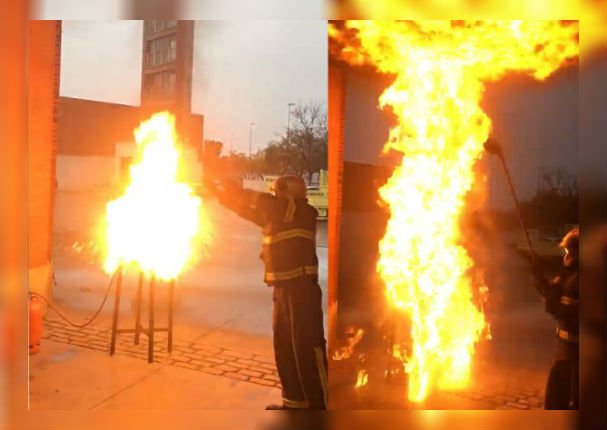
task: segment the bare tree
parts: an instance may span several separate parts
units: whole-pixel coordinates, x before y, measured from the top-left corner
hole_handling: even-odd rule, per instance
[[[553,169],[542,169],[539,174],[541,187],[544,191],[548,191],[560,196],[570,196],[578,194],[578,181],[576,176],[569,174],[560,168],[555,168]]]
[[[292,116],[293,121],[290,132],[278,141],[278,146],[282,148],[283,154],[283,166],[285,170],[289,170],[296,174],[301,175],[305,173],[309,175],[322,169],[326,169],[328,160],[328,140],[327,111],[323,103],[311,102],[310,103],[297,105],[293,111]]]

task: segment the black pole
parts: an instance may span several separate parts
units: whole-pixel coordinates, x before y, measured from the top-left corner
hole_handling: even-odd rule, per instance
[[[536,255],[529,235],[528,230],[523,218],[521,209],[511,177],[507,164],[504,157],[500,151],[499,157],[501,161],[507,180],[516,209],[519,221],[525,236],[527,243],[529,247],[531,260],[533,265],[535,266],[537,262]]]
[[[504,170],[511,195],[513,199],[520,224],[525,236],[530,252],[530,257],[534,267],[537,263],[537,258],[531,242],[527,227],[522,216],[522,212],[511,177],[509,169],[500,145],[495,139],[489,138],[484,144],[485,149],[490,153],[497,155],[500,160]]]
[[[169,292],[169,297],[168,320],[168,353],[172,352],[173,334],[173,315],[174,293],[175,281],[173,278],[170,283]]]
[[[144,276],[143,272],[140,272],[139,277],[137,292],[136,307],[136,314],[135,329],[134,342],[137,346],[139,344],[141,329],[141,310],[142,294],[143,280]]]
[[[154,334],[154,287],[155,279],[154,275],[151,275],[149,285],[149,313],[148,336],[148,362],[151,363],[153,362]]]
[[[121,290],[122,283],[123,269],[121,265],[117,269],[117,279],[114,308],[112,324],[111,342],[110,347],[110,357],[115,353],[115,347],[117,335],[118,323],[119,310]]]
[[[249,150],[249,156],[253,155],[252,154],[252,128],[255,123],[250,123],[250,133]]]
[[[392,375],[394,358],[393,354],[394,346],[396,339],[396,312],[392,309],[389,321],[389,332],[388,337],[389,349],[389,353],[387,371],[385,375],[385,380],[389,383],[392,379]]]

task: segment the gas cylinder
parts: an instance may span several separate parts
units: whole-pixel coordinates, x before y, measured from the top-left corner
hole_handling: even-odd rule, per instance
[[[30,355],[38,353],[40,350],[40,343],[42,331],[42,319],[43,307],[41,301],[34,297],[30,296],[29,305],[29,353]]]

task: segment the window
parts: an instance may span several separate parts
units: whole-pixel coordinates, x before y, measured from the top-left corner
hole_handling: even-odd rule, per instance
[[[153,41],[154,43],[155,57],[154,66],[161,65],[163,62],[163,52],[161,40],[163,39],[158,39]]]
[[[161,93],[165,95],[172,95],[174,91],[176,79],[175,72],[171,71],[165,72],[160,73],[161,77]]]
[[[176,73],[173,71],[165,71],[151,74],[146,76],[145,87],[146,95],[154,97],[162,96],[170,98],[174,96],[176,85]]]
[[[171,37],[169,43],[167,55],[167,61],[175,61],[176,57],[176,52],[177,42],[174,37]]]
[[[169,75],[169,87],[172,92],[175,88],[176,84],[176,73],[174,72],[170,72]]]
[[[146,20],[146,29],[148,33],[154,33],[162,31],[166,29],[173,28],[177,26],[177,20]]]
[[[154,64],[155,58],[154,45],[154,41],[152,41],[147,43],[146,56],[146,66],[151,68]]]
[[[175,36],[171,34],[171,36],[164,37],[152,40],[148,44],[146,52],[146,67],[153,67],[176,61],[176,54],[177,44]]]
[[[165,21],[163,20],[153,20],[154,24],[154,32],[158,32],[163,30],[165,27]]]

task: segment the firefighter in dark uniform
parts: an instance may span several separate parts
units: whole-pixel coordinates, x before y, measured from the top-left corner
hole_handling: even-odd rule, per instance
[[[326,343],[324,335],[321,292],[318,282],[318,263],[315,244],[317,211],[307,203],[305,182],[299,176],[282,176],[273,184],[273,194],[244,189],[233,181],[218,180],[213,188],[221,204],[263,228],[263,241],[261,257],[265,265],[264,282],[273,288],[273,338],[276,364],[282,387],[283,405],[270,405],[265,409],[327,409],[327,370]]]
[[[560,245],[564,249],[565,253],[562,272],[551,281],[545,279],[539,270],[535,270],[536,286],[544,299],[546,311],[555,317],[558,322],[556,331],[557,341],[557,353],[547,381],[545,397],[545,409],[578,409],[579,353],[578,340],[579,326],[579,229],[573,229],[565,235]]]

